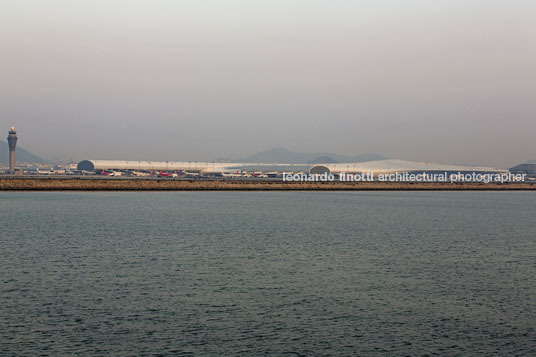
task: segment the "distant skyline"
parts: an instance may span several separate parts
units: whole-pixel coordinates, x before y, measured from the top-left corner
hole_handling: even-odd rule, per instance
[[[457,0],[356,1],[272,0],[183,1],[92,0],[6,1],[0,2],[0,45],[3,51],[0,69],[0,122],[4,140],[11,125],[18,130],[20,146],[43,158],[71,159],[210,160],[223,157],[238,158],[279,146],[298,152],[330,152],[351,156],[374,152],[390,158],[462,164],[477,164],[504,168],[536,158],[536,70],[536,3],[531,1]]]

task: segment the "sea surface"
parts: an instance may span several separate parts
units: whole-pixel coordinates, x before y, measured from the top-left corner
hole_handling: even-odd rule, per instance
[[[340,355],[381,356],[536,355],[536,194],[531,192],[129,192],[14,192],[0,194],[0,355],[208,355],[213,356],[236,355]]]

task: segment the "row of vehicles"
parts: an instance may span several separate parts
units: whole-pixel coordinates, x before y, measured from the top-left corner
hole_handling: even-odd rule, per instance
[[[112,177],[124,176],[131,177],[151,177],[174,178],[212,178],[216,177],[225,178],[267,178],[272,177],[274,178],[282,176],[278,172],[265,173],[257,171],[248,172],[244,171],[238,171],[235,173],[216,173],[207,175],[197,172],[192,172],[177,170],[172,172],[154,171],[146,172],[148,171],[128,171],[102,170],[96,174]]]

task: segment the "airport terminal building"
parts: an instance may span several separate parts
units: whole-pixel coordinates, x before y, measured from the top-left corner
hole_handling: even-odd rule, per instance
[[[375,175],[382,174],[390,174],[406,172],[411,173],[433,173],[437,172],[446,173],[479,173],[483,174],[488,173],[506,173],[509,171],[489,167],[471,166],[443,164],[424,162],[418,162],[403,160],[379,160],[377,161],[371,161],[356,163],[317,164],[310,168],[310,173],[318,174],[329,173],[333,174],[348,173],[354,174],[361,173],[367,173],[371,172]]]
[[[508,170],[504,170],[488,167],[453,165],[424,162],[417,162],[402,160],[383,160],[354,163],[302,164],[258,163],[227,163],[190,161],[186,162],[158,161],[133,161],[111,160],[83,160],[78,165],[78,170],[97,172],[104,170],[135,171],[142,171],[146,172],[155,171],[170,172],[174,171],[191,172],[207,175],[214,175],[241,172],[288,173],[334,174],[349,173],[354,174],[371,172],[375,175],[406,172],[411,173],[432,173],[437,172],[446,173],[508,173]]]
[[[83,160],[78,165],[78,170],[98,172],[104,170],[139,171],[161,171],[165,172],[176,171],[194,172],[204,174],[233,173],[239,171],[286,172],[306,172],[310,169],[312,165],[300,164],[278,164],[234,163],[204,162],[192,161],[184,162],[162,161],[164,162],[154,161],[132,161],[110,160]]]

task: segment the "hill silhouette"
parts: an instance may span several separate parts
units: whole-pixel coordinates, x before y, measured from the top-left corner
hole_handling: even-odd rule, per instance
[[[235,161],[240,162],[271,163],[287,163],[291,164],[304,163],[336,163],[373,161],[387,159],[383,156],[378,154],[363,154],[355,156],[348,156],[325,152],[319,153],[300,153],[291,151],[284,148],[275,148],[260,152]]]
[[[16,161],[29,163],[40,162],[47,162],[47,161],[28,151],[21,147],[16,146]],[[9,147],[7,142],[0,140],[0,161],[5,163],[9,162]]]

